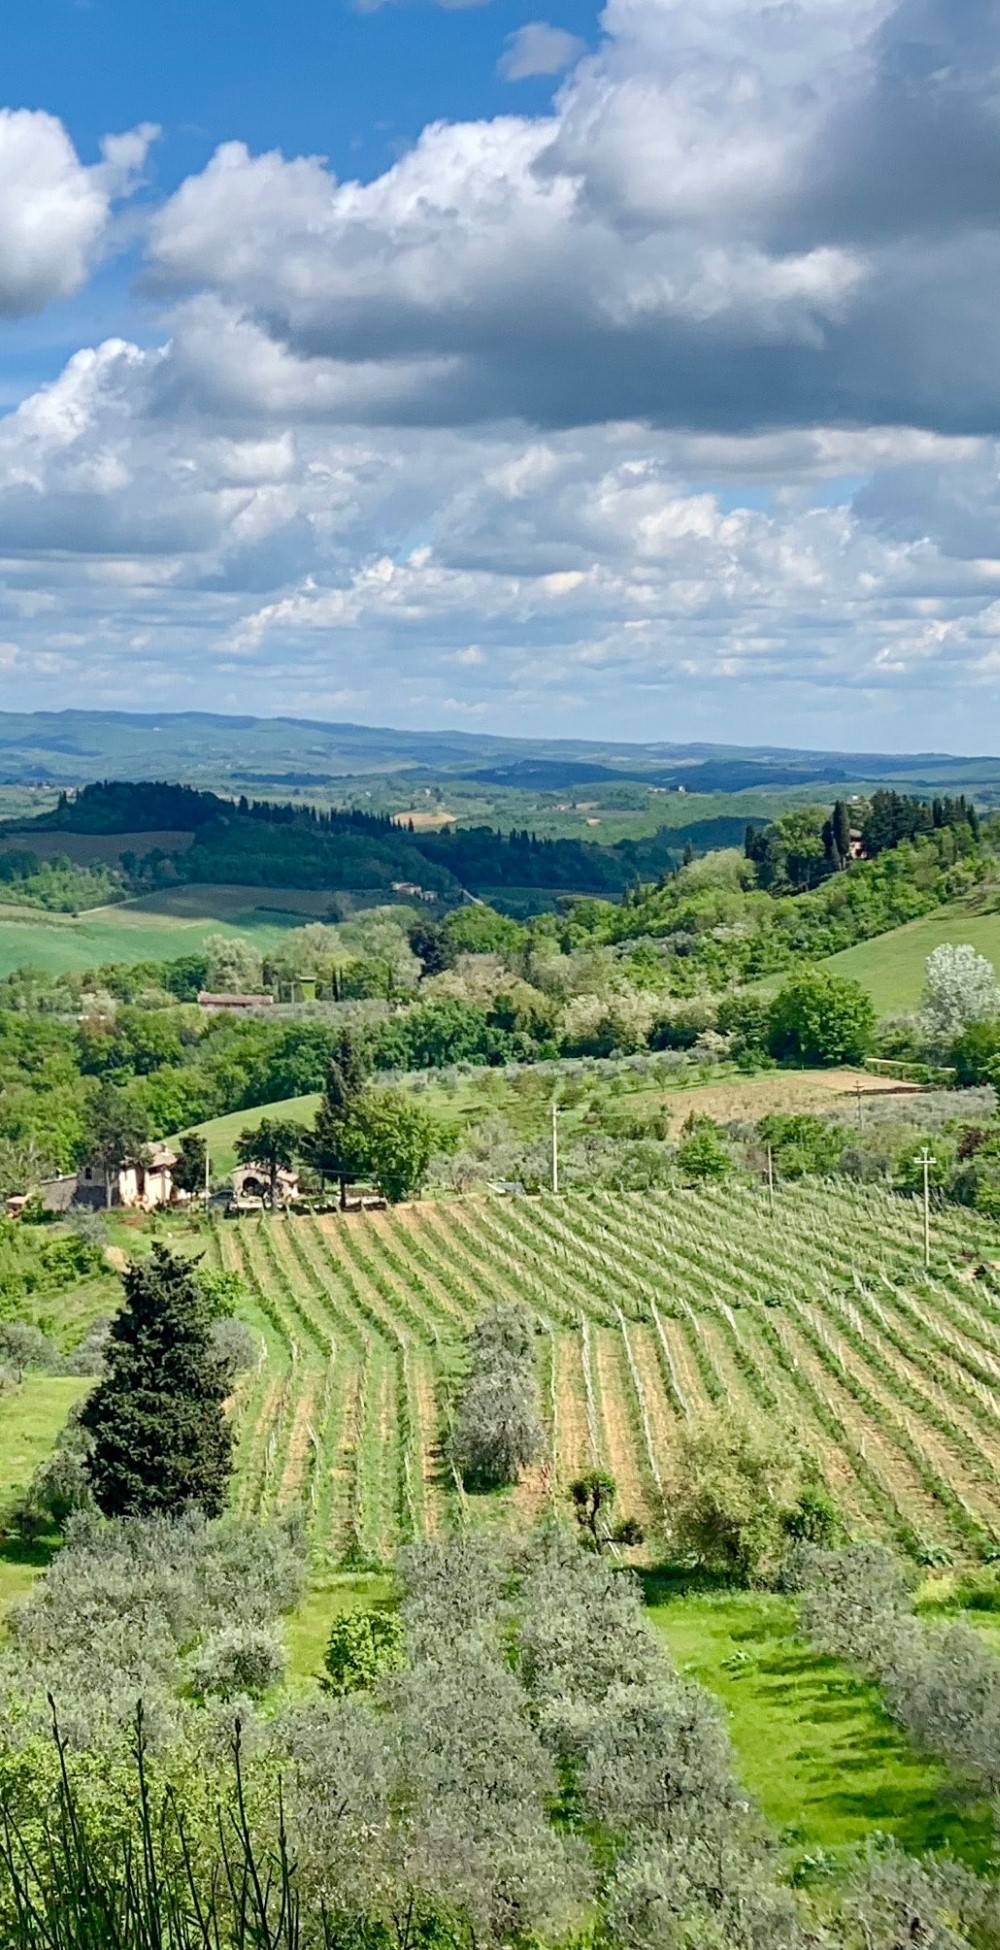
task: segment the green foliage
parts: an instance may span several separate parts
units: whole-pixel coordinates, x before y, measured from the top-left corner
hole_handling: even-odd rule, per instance
[[[803,1536],[814,1522],[822,1534],[829,1516],[821,1483],[803,1458],[790,1431],[779,1428],[763,1429],[731,1415],[714,1415],[684,1433],[680,1472],[680,1486],[672,1513],[674,1535],[680,1550],[689,1552],[705,1567],[727,1574],[740,1584],[769,1583],[776,1577],[787,1553],[789,1537]]]
[[[352,1164],[345,1176],[355,1179],[370,1175],[385,1198],[392,1204],[414,1197],[422,1188],[432,1156],[443,1147],[444,1135],[436,1119],[419,1104],[399,1090],[373,1090],[365,1093],[355,1105],[344,1128],[344,1157]]]
[[[106,1269],[101,1243],[74,1228],[53,1230],[0,1218],[0,1320],[17,1317],[25,1301],[32,1296],[57,1295],[101,1274]]]
[[[770,1014],[769,1048],[777,1059],[821,1066],[859,1062],[869,1053],[874,1036],[876,1020],[873,1004],[864,988],[852,979],[815,969],[802,972],[785,983],[774,999]]]
[[[87,1465],[98,1505],[106,1516],[177,1514],[192,1506],[213,1517],[221,1511],[231,1466],[232,1436],[221,1410],[226,1390],[225,1376],[211,1345],[209,1311],[192,1269],[159,1242],[145,1265],[132,1264],[124,1276],[126,1304],[113,1323],[107,1353],[107,1374],[86,1402],[80,1419],[93,1441]]]
[[[398,1669],[403,1661],[403,1623],[398,1611],[382,1606],[345,1612],[334,1623],[324,1657],[326,1676],[325,1684],[331,1692],[339,1696],[372,1688],[384,1676]]]
[[[972,1022],[966,1027],[953,1045],[952,1059],[956,1072],[956,1080],[961,1086],[966,1087],[985,1082],[993,1084],[1000,1082],[1000,1017]]]
[[[771,1113],[760,1120],[756,1127],[758,1142],[770,1146],[776,1171],[783,1179],[793,1179],[808,1175],[821,1175],[837,1169],[844,1146],[844,1130],[817,1115],[805,1114]]]
[[[140,1104],[110,1082],[102,1082],[96,1089],[87,1108],[85,1127],[80,1147],[80,1162],[92,1162],[103,1170],[109,1182],[109,1205],[111,1179],[120,1169],[140,1162],[151,1133],[148,1118]]]
[[[63,913],[73,913],[110,903],[125,896],[127,889],[124,876],[111,868],[99,865],[79,866],[63,855],[42,860],[30,849],[15,846],[0,850],[0,904]]]
[[[198,1133],[189,1133],[181,1138],[178,1145],[177,1161],[173,1169],[173,1182],[177,1188],[194,1196],[204,1192],[208,1179],[207,1167],[208,1161],[207,1146],[204,1137]]]
[[[629,1547],[641,1545],[644,1539],[641,1526],[634,1517],[622,1518],[616,1525],[612,1521],[612,1511],[617,1498],[617,1485],[612,1474],[594,1467],[572,1482],[569,1489],[569,1496],[582,1538],[590,1549],[600,1553],[613,1544]]]
[[[365,1086],[365,1071],[357,1042],[345,1031],[327,1071],[323,1095],[312,1129],[303,1145],[303,1153],[312,1167],[324,1177],[328,1176],[341,1180],[342,1196],[357,1160],[345,1135],[353,1113],[361,1101]]]
[[[482,902],[458,907],[447,918],[442,929],[453,954],[491,954],[514,955],[526,948],[529,938],[528,929]]]
[[[677,1164],[685,1179],[693,1183],[719,1181],[728,1176],[732,1168],[731,1153],[719,1128],[711,1119],[694,1116],[686,1120],[684,1137],[677,1150]]]
[[[241,1275],[232,1269],[212,1268],[200,1262],[197,1267],[197,1283],[206,1306],[208,1316],[212,1321],[234,1317],[247,1297],[246,1285]]]

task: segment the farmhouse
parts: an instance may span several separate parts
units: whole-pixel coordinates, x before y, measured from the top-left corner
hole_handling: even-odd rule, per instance
[[[107,1173],[101,1164],[85,1162],[77,1176],[72,1203],[95,1208],[119,1207],[149,1211],[169,1205],[180,1195],[175,1191],[172,1174],[178,1156],[163,1143],[149,1147],[141,1164],[123,1166],[116,1172]],[[47,1187],[42,1187],[42,1198],[45,1203]],[[57,1181],[61,1188],[67,1181]]]

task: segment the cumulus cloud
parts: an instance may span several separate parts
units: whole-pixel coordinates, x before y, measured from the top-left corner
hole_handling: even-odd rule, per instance
[[[579,37],[566,30],[544,22],[530,22],[515,30],[508,39],[497,69],[502,79],[514,82],[532,77],[560,75],[575,64],[586,51],[586,43]]]
[[[630,417],[672,426],[747,432],[797,424],[911,423],[954,433],[1000,430],[1000,371],[994,357],[992,320],[1000,302],[1000,114],[1000,6],[958,7],[945,0],[813,0],[776,8],[766,0],[608,0],[601,49],[575,66],[551,116],[429,126],[408,154],[373,183],[339,182],[319,160],[254,155],[230,143],[172,199],[155,226],[154,253],[164,284],[203,290],[264,323],[271,338],[303,359],[454,362],[445,398],[411,362],[408,413],[431,424],[513,416],[552,427]],[[506,56],[511,74],[536,33],[539,22],[515,36]]]
[[[186,391],[184,334],[154,350],[116,339],[72,359],[61,376],[0,423],[0,641],[10,646],[9,679],[25,702],[44,702],[55,677],[63,701],[165,700],[245,707],[248,687],[280,669],[283,708],[320,714],[347,693],[356,716],[378,716],[391,692],[394,716],[423,723],[473,714],[516,731],[532,713],[543,722],[645,735],[677,699],[718,731],[763,735],[778,698],[794,698],[804,714],[822,702],[824,737],[857,743],[856,712],[894,713],[899,698],[934,693],[937,727],[954,694],[977,725],[976,693],[995,684],[1000,664],[1000,559],[989,514],[1000,505],[1000,445],[897,428],[794,430],[752,438],[667,432],[620,423],[566,432],[340,426],[331,419],[209,411]],[[983,504],[978,529],[961,515]]]
[[[282,708],[318,713],[347,697],[355,714],[426,723],[471,713],[514,732],[530,721],[571,730],[757,737],[873,743],[983,742],[982,714],[1000,677],[1000,373],[993,341],[1000,294],[1000,0],[700,0],[607,0],[598,49],[577,48],[548,112],[431,126],[373,182],[339,181],[324,161],[226,143],[152,218],[148,252],[171,335],[152,349],[109,337],[0,423],[0,636],[19,687],[58,675],[60,696],[113,701],[166,697],[245,708],[249,686],[280,669]],[[57,122],[26,128],[90,214],[57,256],[69,289],[101,247],[111,205],[141,167],[148,130],[108,144],[95,170],[82,169]],[[543,57],[538,21],[508,41],[507,73]],[[0,310],[17,280],[5,266],[3,129],[0,125]],[[934,740],[919,723],[933,703]]]
[[[52,300],[69,296],[83,285],[106,232],[114,200],[132,191],[156,131],[151,125],[104,140],[101,164],[83,166],[60,120],[42,111],[4,109],[0,111],[0,317],[15,318],[36,313]]]

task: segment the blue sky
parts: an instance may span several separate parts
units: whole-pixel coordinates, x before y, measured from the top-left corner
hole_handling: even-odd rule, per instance
[[[605,0],[365,0],[131,0],[37,0],[5,21],[0,120],[0,700],[11,707],[89,704],[267,710],[502,731],[980,750],[1000,746],[1000,241],[1000,0]]]

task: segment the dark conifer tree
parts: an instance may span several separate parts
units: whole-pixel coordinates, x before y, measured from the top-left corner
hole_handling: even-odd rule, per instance
[[[346,1030],[341,1036],[336,1055],[328,1068],[324,1091],[313,1128],[303,1149],[308,1161],[324,1176],[339,1179],[341,1206],[346,1207],[347,1188],[353,1169],[353,1159],[347,1154],[346,1133],[352,1114],[364,1092],[366,1081],[365,1069],[355,1040]]]
[[[86,1401],[80,1420],[94,1441],[86,1464],[98,1506],[107,1517],[174,1515],[196,1506],[211,1518],[221,1513],[232,1464],[232,1437],[222,1409],[227,1390],[225,1371],[212,1345],[210,1313],[189,1263],[157,1243],[148,1262],[131,1265],[124,1276],[126,1304],[113,1322],[106,1358],[107,1374]]]

